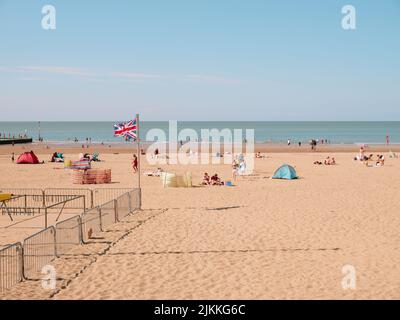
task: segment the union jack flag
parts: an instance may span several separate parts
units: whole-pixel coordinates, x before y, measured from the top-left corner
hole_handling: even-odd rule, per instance
[[[137,126],[136,119],[135,119],[125,123],[114,124],[114,136],[123,136],[126,140],[130,140],[131,139],[136,140],[137,138]]]

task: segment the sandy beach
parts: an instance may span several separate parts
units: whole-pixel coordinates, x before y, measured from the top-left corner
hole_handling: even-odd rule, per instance
[[[367,167],[353,159],[356,150],[323,149],[316,153],[300,152],[294,147],[283,146],[265,154],[267,158],[255,159],[255,170],[252,175],[240,177],[234,187],[222,187],[163,188],[159,177],[142,177],[142,211],[137,212],[111,227],[102,234],[103,239],[77,248],[69,256],[54,260],[58,279],[56,290],[44,290],[39,281],[24,281],[1,295],[3,299],[399,299],[400,286],[399,251],[400,206],[399,197],[400,159],[386,157],[385,167]],[[14,165],[9,160],[10,147],[0,147],[0,187],[17,188],[73,187],[70,171],[62,169],[64,165],[47,162],[51,151],[35,150],[41,160],[46,160],[45,165]],[[102,162],[94,163],[95,168],[112,168],[112,188],[135,187],[136,178],[131,169],[131,153],[122,150],[100,151]],[[192,172],[194,185],[200,184],[204,172],[219,174],[223,180],[231,179],[231,165],[162,165],[164,170],[177,173]],[[283,162],[295,167],[300,179],[288,181],[269,179]],[[344,290],[342,286],[344,265],[354,266],[356,273],[356,288]],[[14,228],[11,237],[2,230],[1,244],[23,239],[30,230]],[[324,161],[327,156],[335,157],[337,166],[313,165],[314,160]],[[65,149],[66,157],[75,159],[80,149]],[[156,169],[142,161],[142,171]]]

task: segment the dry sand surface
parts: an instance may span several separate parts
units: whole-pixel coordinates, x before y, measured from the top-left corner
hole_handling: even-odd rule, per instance
[[[42,289],[40,281],[25,281],[3,294],[0,298],[67,299],[307,299],[400,298],[400,159],[387,158],[385,166],[368,168],[352,159],[353,153],[335,153],[337,166],[313,166],[315,160],[323,161],[327,153],[274,153],[263,159],[255,159],[255,171],[252,176],[240,177],[236,187],[206,187],[163,189],[159,177],[142,177],[143,191],[143,211],[131,215],[102,234],[104,239],[76,248],[69,256],[58,259],[54,262],[59,280],[55,292]],[[57,187],[72,187],[70,172],[62,169],[63,165],[48,163],[34,166],[10,164],[9,155],[0,155],[0,187],[30,187],[34,188]],[[102,154],[104,162],[93,164],[97,168],[112,168],[113,188],[134,186],[135,177],[131,170],[131,154]],[[192,171],[195,184],[201,182],[203,172],[218,173],[224,180],[231,177],[230,165],[163,166],[165,170],[176,172]],[[301,178],[293,181],[270,180],[274,170],[284,162],[294,166]],[[343,277],[342,267],[349,264],[356,269],[356,290],[344,290],[341,285]],[[11,236],[2,229],[1,244],[23,238],[28,232],[24,229],[14,228]],[[156,168],[143,162],[143,170]],[[39,158],[48,160],[48,156],[39,154]]]

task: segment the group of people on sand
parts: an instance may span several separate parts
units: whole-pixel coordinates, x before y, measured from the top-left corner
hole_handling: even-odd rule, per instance
[[[375,160],[373,154],[368,155],[365,155],[365,148],[362,146],[360,149],[360,153],[355,158],[354,156],[354,160],[363,161],[366,166],[370,166],[370,162],[371,162],[376,166],[384,166],[385,160],[385,159],[384,155],[380,154],[377,154]]]
[[[364,156],[363,158],[355,157],[354,160],[359,160],[363,162],[367,166],[371,166],[370,163],[371,162],[372,162],[372,166],[384,166],[385,160],[385,159],[384,155],[378,154],[377,154],[375,158],[373,154],[368,155],[370,156]]]
[[[211,178],[207,172],[204,174],[202,185],[210,186],[211,185],[215,185],[220,186],[224,185],[224,182],[222,181],[216,172]]]
[[[315,161],[314,164],[317,165],[336,165],[336,161],[334,157],[332,157],[332,158],[328,156],[324,161],[324,162],[319,161]]]

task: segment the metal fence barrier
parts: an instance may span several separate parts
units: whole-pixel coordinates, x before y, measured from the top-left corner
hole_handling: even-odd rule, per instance
[[[24,271],[24,275],[26,279],[36,279],[40,277],[41,271],[44,266],[48,264],[55,259],[57,255],[56,248],[56,229],[52,226],[25,239],[23,245],[23,255]]]
[[[41,271],[43,267],[51,262],[58,256],[65,254],[75,246],[87,242],[107,227],[141,207],[141,194],[140,189],[124,189],[81,189],[80,197],[83,195],[89,204],[97,203],[103,199],[112,198],[100,205],[85,211],[81,216],[75,216],[63,221],[32,235],[24,240],[23,245],[19,243],[13,244],[0,249],[0,293],[24,279],[38,279],[42,277]],[[55,205],[68,194],[80,189],[60,189],[50,188],[45,190],[35,189],[0,189],[3,192],[7,192],[19,195],[36,192],[38,202],[45,199],[48,205]],[[44,195],[50,192],[53,199]]]
[[[117,219],[118,221],[131,213],[130,204],[130,193],[126,193],[116,199],[116,207]]]
[[[57,223],[55,227],[56,231],[56,244],[57,256],[63,255],[69,252],[73,247],[82,243],[82,238],[81,217],[77,215],[61,222]]]
[[[139,189],[134,189],[129,192],[130,198],[130,213],[134,212],[135,210],[139,210],[141,207],[141,190]]]
[[[23,196],[10,200],[8,203],[9,206],[14,207],[35,207],[35,208],[44,206],[44,197],[43,199],[44,192],[42,189],[28,188],[0,188],[0,192],[5,193],[10,193],[19,196]]]
[[[83,243],[87,242],[94,236],[100,232],[101,232],[101,222],[100,211],[99,207],[95,207],[85,212],[81,215],[81,224],[82,228],[81,229],[82,239]]]
[[[3,292],[19,282],[23,280],[23,251],[21,243],[15,243],[4,248],[0,249],[0,293]]]
[[[66,196],[77,195],[84,196],[84,198],[80,198],[69,202],[65,207],[69,209],[81,209],[85,210],[93,207],[92,202],[93,204],[92,190],[88,189],[80,188],[48,188],[44,190],[45,200],[46,206],[53,205],[51,204],[57,203],[64,200]],[[82,199],[84,200],[82,204]]]
[[[117,222],[117,213],[116,200],[112,200],[100,206],[101,222],[101,224],[102,230]]]
[[[94,189],[76,188],[47,188],[43,190],[42,189],[16,188],[0,188],[0,191],[6,193],[11,193],[15,195],[28,195],[29,197],[25,198],[23,197],[16,199],[10,201],[11,206],[20,207],[27,207],[36,208],[50,206],[61,201],[65,200],[67,196],[79,195],[84,196],[84,210],[98,206],[117,198],[125,193],[131,192],[132,188],[98,188]],[[82,209],[83,206],[81,198],[68,203],[64,208],[75,209]],[[133,189],[135,191],[139,191],[139,189]]]
[[[93,189],[93,206],[98,206],[117,198],[123,194],[131,191],[133,189],[131,188],[95,188],[97,189]]]

